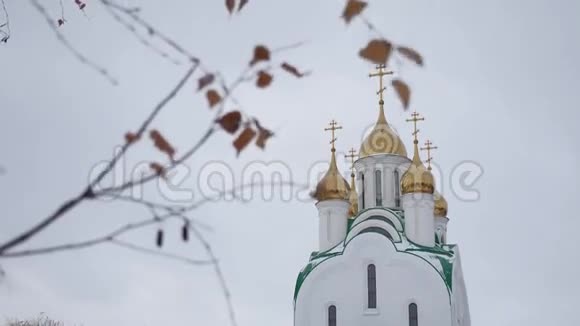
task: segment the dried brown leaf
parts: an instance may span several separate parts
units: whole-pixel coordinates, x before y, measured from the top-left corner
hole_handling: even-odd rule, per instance
[[[235,0],[226,0],[225,3],[227,10],[231,15],[235,7]]]
[[[349,0],[346,5],[343,12],[342,17],[345,21],[348,25],[352,19],[363,11],[367,5],[367,3],[363,1],[353,0]]]
[[[397,47],[397,51],[402,55],[416,64],[422,67],[424,63],[423,58],[417,51],[411,48],[402,46],[398,46],[400,47]]]
[[[159,163],[155,162],[151,162],[149,165],[152,170],[159,176],[164,177],[165,173],[165,170],[163,166]]]
[[[161,151],[167,154],[172,161],[173,159],[175,154],[175,150],[167,140],[163,137],[159,131],[155,130],[151,130],[150,132],[150,136],[153,141],[154,141],[154,145]]]
[[[218,92],[212,89],[207,91],[206,96],[210,108],[212,108],[221,101],[222,98],[221,97]]]
[[[256,85],[261,88],[265,88],[271,84],[273,77],[272,75],[264,71],[259,71],[258,74],[256,82]]]
[[[270,130],[264,128],[260,128],[262,129],[259,129],[258,136],[256,140],[256,146],[257,146],[262,149],[265,149],[266,141],[274,135]]]
[[[240,127],[242,115],[239,111],[233,111],[228,113],[227,113],[220,118],[216,121],[224,130],[231,134],[235,133],[239,128]]]
[[[359,55],[363,58],[368,60],[376,64],[386,64],[387,61],[391,53],[392,47],[391,43],[386,40],[382,39],[375,39],[368,42],[367,46],[359,51]]]
[[[139,140],[139,136],[136,134],[131,132],[127,132],[124,137],[125,137],[125,139],[126,143],[131,144],[137,142]]]
[[[407,110],[409,106],[411,93],[409,86],[404,82],[402,80],[396,79],[392,81],[392,85],[395,89],[399,98],[402,103],[405,110]]]
[[[306,73],[302,73],[295,67],[285,62],[281,64],[281,68],[291,74],[299,78],[303,77],[307,75]]]
[[[262,45],[258,45],[254,48],[254,52],[252,60],[250,62],[250,66],[252,66],[261,61],[266,61],[270,60],[270,53],[269,49]]]
[[[210,84],[215,80],[215,76],[213,74],[209,73],[199,78],[198,81],[198,91],[202,89]]]
[[[242,132],[238,137],[235,141],[234,139],[233,145],[237,152],[238,156],[242,150],[249,144],[256,135],[256,131],[252,129],[252,128],[248,126]]]

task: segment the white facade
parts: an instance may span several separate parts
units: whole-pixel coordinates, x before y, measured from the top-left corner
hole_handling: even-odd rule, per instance
[[[400,212],[384,208],[373,208],[363,212],[357,217],[343,241],[330,250],[313,254],[310,261],[300,274],[296,283],[294,322],[294,326],[318,326],[333,325],[329,313],[333,305],[336,316],[334,325],[355,325],[366,326],[402,325],[470,326],[470,321],[465,288],[460,263],[459,252],[456,246],[444,246],[427,249],[417,246],[407,240],[404,233],[404,220],[399,216]],[[369,305],[369,268],[371,264],[375,270],[375,306]],[[417,308],[417,324],[411,323],[409,310],[412,304]]]
[[[412,161],[405,157],[391,154],[378,154],[362,158],[355,162],[358,183],[359,211],[352,221],[347,218],[349,203],[343,200],[331,200],[318,202],[316,206],[319,212],[319,251],[313,252],[306,267],[300,272],[296,284],[294,302],[294,326],[470,326],[469,312],[458,247],[435,241],[437,232],[437,239],[446,239],[447,218],[434,218],[433,194],[420,193],[401,194],[399,181]]]

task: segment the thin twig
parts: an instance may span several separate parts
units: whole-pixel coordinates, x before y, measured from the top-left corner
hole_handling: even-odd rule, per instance
[[[30,229],[24,232],[12,239],[1,245],[0,246],[0,256],[4,256],[7,250],[19,244],[24,242],[54,222],[85,199],[89,198],[90,194],[86,191],[69,200],[64,203],[52,214]]]
[[[295,49],[300,47],[306,44],[308,42],[306,41],[302,41],[298,42],[282,46],[275,48],[270,51],[272,53],[277,53],[284,52],[286,51]]]
[[[89,67],[107,79],[111,84],[116,85],[118,84],[117,80],[103,67],[90,60],[84,55],[77,50],[64,36],[58,29],[50,15],[48,13],[45,7],[44,7],[36,0],[29,0],[30,2],[37,11],[42,14],[50,28],[55,34],[57,38],[77,59],[79,61],[83,64]]]
[[[55,212],[30,229],[3,244],[0,244],[0,256],[5,255],[7,250],[27,240],[50,225],[70,210],[86,199],[92,199],[101,196],[93,191],[94,186],[104,178],[113,168],[116,163],[126,151],[131,144],[125,143],[121,150],[89,186],[78,195],[62,204]],[[137,134],[141,136],[152,121],[157,115],[175,96],[193,73],[197,65],[195,65],[189,69],[185,75],[171,91],[158,104],[142,124]]]
[[[228,309],[229,316],[230,320],[232,326],[237,326],[234,307],[231,298],[231,293],[228,287],[224,276],[219,263],[215,255],[211,246],[207,240],[203,236],[194,226],[189,227],[194,233],[196,237],[201,243],[210,259],[214,262],[213,267],[221,287]]]
[[[171,58],[169,54],[155,46],[144,37],[138,32],[134,25],[131,24],[125,20],[114,10],[109,6],[104,6],[114,20],[126,29],[131,33],[132,33],[135,38],[146,47],[150,49],[156,53],[163,58],[176,65],[182,64],[178,60]]]
[[[218,261],[210,260],[196,260],[186,257],[157,250],[154,250],[117,239],[113,239],[109,242],[115,245],[146,254],[151,255],[158,256],[179,261],[198,266],[203,265],[216,264]]]
[[[132,231],[163,222],[169,219],[176,218],[182,219],[186,218],[189,222],[190,226],[200,225],[200,222],[192,219],[183,214],[195,210],[208,203],[217,201],[227,195],[236,196],[236,194],[246,188],[249,188],[261,185],[257,183],[247,183],[229,189],[218,192],[214,196],[201,198],[190,205],[177,208],[169,206],[159,205],[157,208],[165,211],[167,213],[159,215],[154,214],[151,218],[137,222],[126,224],[104,235],[93,238],[88,240],[40,248],[36,248],[17,251],[4,252],[0,251],[0,257],[4,258],[28,256],[38,255],[71,250],[82,249],[104,243]],[[115,197],[121,200],[142,204],[148,206],[149,202],[144,201],[125,196],[119,196]],[[307,186],[288,181],[277,183],[281,186],[306,188]]]
[[[181,214],[186,211],[184,206],[167,205],[150,201],[143,199],[133,198],[135,197],[119,194],[112,194],[111,197],[117,200],[133,203],[140,204],[145,206],[151,211],[153,216],[157,215],[155,210],[163,210],[168,213]],[[207,231],[212,232],[214,231],[213,227],[207,224],[191,218],[187,218],[187,222],[197,224],[201,228]]]
[[[7,42],[10,37],[11,32],[10,31],[10,26],[9,15],[4,0],[0,0],[4,14],[5,18],[5,23],[0,24],[0,42],[7,43]],[[2,30],[5,26],[6,30],[6,31]]]
[[[179,92],[192,75],[199,65],[198,63],[194,63],[193,65],[173,88],[154,108],[138,129],[135,137],[140,138],[144,133],[151,123],[159,113]],[[125,153],[132,144],[129,142],[125,142],[124,144],[109,163],[105,169],[90,183],[91,188],[95,186],[111,171],[117,162]]]
[[[188,150],[177,159],[173,161],[170,165],[164,167],[164,172],[166,173],[170,171],[174,168],[188,159],[200,149],[214,133],[217,130],[215,122],[221,115],[224,111],[226,102],[232,93],[244,80],[247,73],[251,68],[247,67],[231,85],[225,89],[225,93],[217,109],[216,110],[214,118],[212,119],[208,128],[198,141]],[[106,195],[112,193],[118,193],[138,185],[142,185],[158,178],[160,176],[156,173],[151,173],[136,180],[131,180],[121,185],[105,188],[98,191],[97,195]],[[115,162],[111,161],[109,171],[113,167]],[[120,157],[123,152],[123,149],[115,156]],[[138,132],[136,136],[141,136]]]
[[[88,240],[64,244],[52,246],[15,251],[0,253],[0,257],[5,258],[39,255],[64,251],[83,249],[110,241],[115,238],[128,232],[131,231],[162,222],[167,219],[172,218],[182,218],[173,214],[168,214],[161,216],[156,216],[152,218],[134,223],[129,223],[103,236],[96,237],[92,239]]]
[[[200,62],[199,58],[193,55],[188,51],[172,39],[167,36],[159,31],[146,21],[139,16],[136,11],[130,8],[127,8],[115,3],[108,0],[99,0],[103,5],[110,8],[123,13],[132,19],[138,24],[145,28],[148,33],[152,36],[156,36],[167,44],[174,49],[174,50],[188,58],[191,62],[196,63]]]

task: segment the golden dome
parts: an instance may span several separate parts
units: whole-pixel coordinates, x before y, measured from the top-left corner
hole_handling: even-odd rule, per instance
[[[365,139],[361,145],[359,150],[360,158],[366,157],[375,154],[394,154],[407,157],[407,152],[403,143],[395,131],[391,129],[385,117],[382,99],[380,102],[380,110],[378,119],[372,131]]]
[[[315,190],[311,195],[319,201],[335,199],[349,200],[350,188],[347,181],[343,178],[338,170],[336,163],[335,155],[335,151],[333,147],[332,151],[330,165],[328,170],[324,176],[317,185]]]
[[[414,145],[414,153],[413,160],[407,171],[402,175],[401,182],[402,194],[415,193],[423,193],[434,194],[434,179],[432,174],[423,164],[420,159],[417,144],[419,143],[415,138]]]
[[[434,216],[437,217],[447,217],[448,209],[448,205],[446,200],[439,192],[435,190],[434,195]]]
[[[356,190],[355,181],[355,174],[351,172],[351,180],[349,198],[350,205],[349,210],[349,217],[352,218],[358,213],[358,195]]]

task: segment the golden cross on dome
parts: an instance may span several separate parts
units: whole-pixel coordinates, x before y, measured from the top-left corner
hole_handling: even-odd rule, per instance
[[[413,122],[414,126],[414,131],[413,133],[414,137],[414,141],[416,145],[418,143],[417,136],[419,129],[417,129],[417,122],[419,121],[423,121],[426,119],[422,117],[420,117],[419,113],[415,112],[414,112],[411,114],[412,118],[410,119],[406,119],[407,122]]]
[[[425,147],[420,148],[421,151],[426,150],[427,152],[428,159],[426,161],[428,164],[428,170],[432,170],[431,163],[431,162],[433,158],[432,154],[432,150],[438,149],[438,147],[436,146],[431,146],[434,144],[429,140],[428,139],[425,143]]]
[[[377,95],[379,95],[380,101],[381,106],[383,103],[383,93],[386,89],[386,88],[383,83],[383,77],[386,75],[390,75],[394,72],[385,70],[386,66],[387,65],[381,64],[376,66],[377,71],[378,72],[369,74],[369,78],[375,77],[379,77],[379,90],[377,91]]]
[[[330,143],[332,146],[331,150],[334,152],[335,150],[335,142],[337,139],[335,136],[335,130],[343,129],[342,128],[342,126],[338,126],[338,124],[334,119],[329,123],[330,127],[323,129],[326,131],[331,131],[331,138],[332,136]]]
[[[356,157],[357,159],[358,155],[353,147],[349,151],[350,155],[345,155],[346,160],[347,159],[350,158],[351,162],[351,171],[354,167],[354,162]]]

